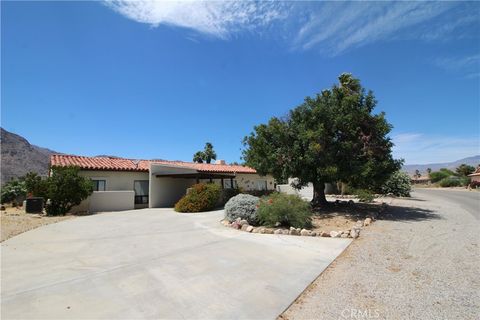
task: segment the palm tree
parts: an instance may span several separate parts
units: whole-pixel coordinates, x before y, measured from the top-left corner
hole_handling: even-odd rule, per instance
[[[205,157],[204,159],[206,163],[211,163],[211,159],[216,160],[217,156],[214,150],[213,149],[213,145],[209,142],[208,141],[205,145],[204,151],[203,153]]]
[[[199,163],[203,163],[203,160],[205,157],[204,153],[200,151],[199,151],[195,153],[193,157],[193,162]]]

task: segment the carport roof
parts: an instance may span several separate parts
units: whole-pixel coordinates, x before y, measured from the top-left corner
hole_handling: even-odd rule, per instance
[[[256,173],[255,169],[245,166],[236,165],[196,163],[179,161],[159,160],[146,160],[130,159],[106,156],[90,157],[71,155],[55,154],[50,157],[50,163],[51,167],[56,167],[77,166],[85,170],[125,171],[135,171],[148,172],[151,164],[160,164],[193,169],[199,172],[212,173]]]

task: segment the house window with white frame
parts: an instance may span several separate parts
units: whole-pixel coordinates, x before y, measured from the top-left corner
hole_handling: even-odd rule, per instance
[[[257,180],[256,183],[257,190],[267,190],[267,181],[265,180]]]
[[[106,180],[100,179],[92,179],[93,187],[93,191],[105,191],[106,189]]]

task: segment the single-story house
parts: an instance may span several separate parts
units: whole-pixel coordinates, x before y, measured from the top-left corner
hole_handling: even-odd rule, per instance
[[[467,176],[470,177],[472,183],[473,182],[480,182],[480,166],[478,166],[475,171],[475,172]]]
[[[240,188],[244,190],[275,190],[275,182],[272,176],[260,176],[255,169],[246,166],[226,164],[224,160],[218,160],[213,164],[184,162],[180,161],[156,160],[138,160],[104,156],[94,157],[88,157],[71,155],[55,154],[50,157],[50,168],[72,166],[80,167],[80,174],[91,179],[94,184],[94,193],[73,210],[74,212],[87,211],[105,211],[128,210],[136,208],[146,208],[171,207],[185,194],[187,189],[196,183],[203,182],[217,183],[224,188]]]
[[[410,179],[412,184],[429,184],[431,183],[431,179],[428,175],[426,176],[419,176],[421,177],[411,176]]]

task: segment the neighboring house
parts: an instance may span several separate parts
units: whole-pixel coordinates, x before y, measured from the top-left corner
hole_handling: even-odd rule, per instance
[[[472,183],[473,182],[480,182],[480,166],[478,166],[475,171],[475,172],[467,176],[470,177]]]
[[[422,176],[418,177],[412,176],[410,177],[412,185],[413,184],[430,184],[431,182],[431,178],[428,176]]]
[[[55,155],[50,156],[50,168],[70,166],[76,166],[80,168],[80,175],[91,178],[94,184],[94,193],[73,210],[74,212],[85,211],[108,211],[125,210],[140,208],[172,207],[186,192],[187,188],[198,182],[210,182],[219,184],[224,188],[238,187],[244,190],[274,190],[275,186],[273,176],[260,176],[253,168],[237,165],[228,165],[222,160],[218,160],[213,164],[160,160],[140,160],[111,157],[88,157],[68,155]]]

